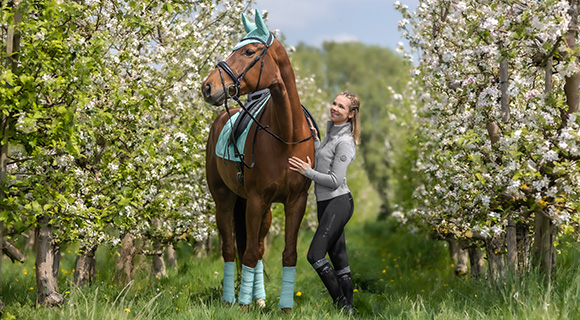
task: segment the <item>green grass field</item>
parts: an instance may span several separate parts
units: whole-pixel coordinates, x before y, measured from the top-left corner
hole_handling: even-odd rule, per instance
[[[493,287],[484,280],[476,281],[456,277],[453,272],[445,243],[429,239],[422,235],[407,234],[397,230],[393,223],[383,222],[349,225],[347,231],[349,251],[355,284],[355,303],[361,319],[577,319],[580,312],[578,304],[580,293],[578,263],[580,255],[576,247],[567,247],[565,243],[561,245],[566,252],[559,256],[559,266],[552,286],[543,285],[539,277],[530,274],[517,280],[511,278],[504,284]],[[264,310],[254,306],[245,312],[236,305],[230,306],[221,302],[222,263],[218,252],[213,252],[209,258],[194,258],[191,247],[185,245],[178,248],[180,264],[177,270],[171,270],[167,279],[156,279],[149,276],[150,261],[143,258],[139,259],[136,280],[128,287],[119,287],[112,281],[115,256],[102,248],[98,253],[98,281],[91,286],[76,288],[72,284],[74,258],[72,254],[63,255],[59,286],[67,301],[62,308],[48,309],[35,307],[35,278],[32,258],[24,264],[13,264],[5,259],[2,271],[2,298],[5,304],[3,319],[257,319],[347,319],[334,308],[321,282],[304,257],[312,232],[303,232],[300,237],[295,294],[295,308],[289,316],[278,310],[277,303],[281,279],[281,254],[283,243],[281,237],[274,237],[265,258],[267,302]]]
[[[552,284],[548,286],[536,274],[528,274],[517,279],[510,277],[503,285],[492,286],[484,279],[476,281],[455,277],[445,242],[433,240],[424,235],[410,234],[397,229],[394,223],[385,221],[377,222],[378,196],[371,188],[359,162],[355,161],[349,172],[349,183],[355,199],[355,213],[346,230],[347,244],[355,288],[355,305],[361,319],[580,319],[580,281],[580,246],[560,240],[558,266]],[[192,247],[184,243],[177,247],[179,265],[176,270],[169,270],[168,278],[157,279],[150,276],[151,258],[138,257],[136,264],[137,268],[134,282],[126,287],[118,286],[113,280],[116,255],[103,247],[97,251],[97,280],[93,285],[80,288],[73,286],[74,247],[63,249],[59,283],[59,289],[66,299],[65,305],[58,309],[35,308],[36,288],[33,252],[24,264],[12,263],[6,257],[2,263],[1,294],[5,307],[1,319],[79,319],[83,320],[118,319],[345,319],[333,306],[321,281],[306,260],[306,254],[313,232],[302,230],[299,236],[297,273],[295,287],[295,306],[292,314],[286,315],[277,306],[281,282],[283,236],[270,236],[270,243],[265,258],[267,304],[263,310],[253,306],[244,312],[238,305],[227,305],[221,301],[221,287],[223,264],[220,253],[216,249],[206,258],[195,258]]]

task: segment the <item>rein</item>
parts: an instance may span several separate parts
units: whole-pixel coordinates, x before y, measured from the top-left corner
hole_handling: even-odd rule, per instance
[[[231,118],[227,101],[230,97],[238,103],[238,104],[257,125],[261,131],[263,130],[279,141],[287,145],[296,145],[308,141],[314,137],[314,133],[312,131],[310,136],[299,141],[292,142],[288,142],[269,130],[268,126],[264,126],[259,120],[254,117],[240,100],[240,92],[241,82],[249,70],[261,59],[260,71],[257,84],[254,93],[258,89],[263,69],[265,56],[266,51],[269,49],[269,45],[260,38],[249,37],[244,39],[245,40],[249,39],[258,41],[264,45],[264,47],[256,59],[238,76],[232,68],[224,61],[218,62],[217,67],[219,72],[222,85],[224,91],[228,96],[224,102],[224,106],[230,118]],[[254,151],[256,135],[258,130],[256,130],[253,138],[252,157],[252,161],[249,166],[243,159],[243,153],[240,153],[235,143],[234,144],[234,149],[239,155],[242,163],[249,168],[253,168],[254,164]],[[234,84],[226,88],[223,72],[225,72],[234,82]],[[231,94],[229,89],[233,87],[235,90],[234,94]],[[270,34],[267,42],[272,41],[272,34]],[[259,118],[261,119],[262,112]]]

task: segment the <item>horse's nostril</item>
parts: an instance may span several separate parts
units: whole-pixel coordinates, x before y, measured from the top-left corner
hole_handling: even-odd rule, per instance
[[[203,93],[206,98],[209,97],[210,97],[211,93],[211,86],[208,82],[208,84],[204,86],[203,91]]]

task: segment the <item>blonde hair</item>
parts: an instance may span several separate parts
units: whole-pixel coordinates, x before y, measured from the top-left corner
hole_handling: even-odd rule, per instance
[[[356,94],[349,92],[344,91],[338,94],[342,95],[349,99],[350,105],[349,112],[353,112],[353,116],[347,121],[351,122],[351,137],[352,135],[356,145],[360,145],[360,122],[359,118],[360,100]]]

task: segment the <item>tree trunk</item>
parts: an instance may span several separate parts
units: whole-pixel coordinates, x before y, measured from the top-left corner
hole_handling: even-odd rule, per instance
[[[132,281],[134,273],[134,259],[137,253],[135,245],[135,238],[131,233],[126,233],[122,239],[122,244],[117,263],[116,267],[118,280],[120,284],[125,285]]]
[[[96,245],[92,246],[86,246],[80,249],[80,254],[77,259],[75,266],[74,280],[74,284],[78,286],[83,286],[87,284],[91,284],[96,277],[96,258],[95,258],[97,247]]]
[[[153,245],[153,249],[154,253],[152,256],[152,267],[153,275],[157,278],[167,278],[166,266],[164,260],[164,249],[162,243],[155,241]],[[152,223],[157,229],[161,229],[161,223],[160,219],[154,218],[156,219],[152,219]]]
[[[158,242],[153,245],[153,251],[156,253],[152,255],[152,262],[153,273],[156,278],[165,278],[167,277],[166,266],[163,258],[163,254],[164,252],[163,247],[161,243]]]
[[[25,240],[24,250],[25,252],[33,250],[35,246],[35,232],[32,230],[28,232],[28,233],[26,236],[26,242]]]
[[[492,237],[485,240],[486,253],[488,261],[489,278],[495,285],[500,284],[500,281],[504,279],[506,274],[505,265],[505,256],[502,251],[504,245],[504,241],[503,237]]]
[[[167,253],[168,267],[173,268],[177,268],[177,259],[176,252],[172,244],[170,244],[167,248]]]
[[[194,244],[194,255],[198,258],[203,258],[207,257],[207,244],[205,241],[201,241],[197,242],[197,240]]]
[[[450,236],[445,239],[449,244],[449,248],[451,259],[453,263],[454,267],[454,271],[456,275],[461,276],[468,274],[468,251],[465,249],[463,249],[463,242],[456,240],[454,237]]]
[[[484,257],[483,252],[478,246],[473,245],[468,248],[470,263],[471,271],[471,275],[472,279],[478,279],[485,275]]]
[[[64,299],[60,293],[58,293],[57,279],[54,274],[55,258],[55,248],[52,227],[49,223],[50,219],[45,216],[40,216],[38,219],[38,226],[36,229],[36,272],[38,296],[37,297],[37,304],[44,306],[58,306],[64,304]]]
[[[510,270],[515,272],[518,271],[518,253],[517,236],[516,223],[511,219],[509,218],[507,228],[507,253],[508,267]]]
[[[53,260],[52,269],[53,277],[55,280],[55,288],[58,292],[58,281],[59,271],[61,256],[61,246],[54,243],[54,240],[53,242],[53,249],[52,247],[53,253]]]
[[[550,217],[549,219],[541,209],[536,212],[534,238],[534,265],[539,266],[540,270],[544,276],[544,277],[547,282],[550,280],[552,271],[556,264],[555,257],[556,257],[554,243],[555,238],[557,231],[552,223]]]
[[[529,231],[530,227],[527,223],[519,222],[516,225],[516,231],[518,251],[518,259],[517,257],[518,265],[518,270],[522,273],[529,270],[530,266],[531,244],[531,239]]]
[[[569,76],[565,77],[564,91],[566,96],[566,102],[568,106],[568,111],[563,110],[561,115],[562,117],[562,127],[566,127],[568,120],[570,114],[577,112],[580,104],[579,87],[580,89],[580,74],[576,72]],[[578,12],[579,0],[569,0],[571,7],[569,12],[571,19],[568,31],[565,38],[567,47],[573,52],[576,52],[576,39],[578,31]]]

